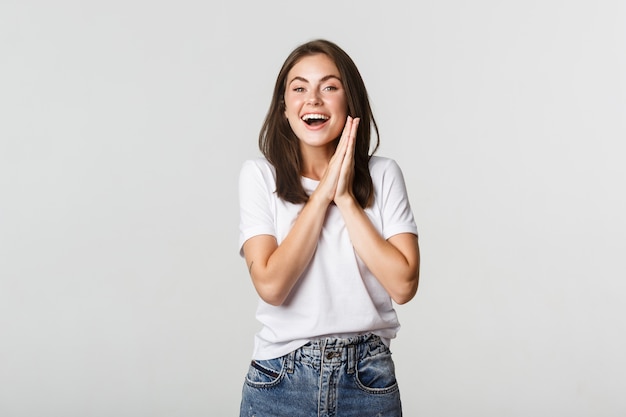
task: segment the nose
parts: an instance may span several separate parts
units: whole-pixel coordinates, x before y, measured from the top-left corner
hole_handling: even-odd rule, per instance
[[[309,90],[306,100],[307,103],[313,105],[317,105],[321,104],[321,98],[319,92],[314,89],[310,91]]]

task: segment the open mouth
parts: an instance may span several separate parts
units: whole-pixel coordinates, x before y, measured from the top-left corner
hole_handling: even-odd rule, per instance
[[[311,113],[309,114],[305,114],[301,119],[310,126],[318,126],[326,122],[330,117],[326,115],[322,114]]]

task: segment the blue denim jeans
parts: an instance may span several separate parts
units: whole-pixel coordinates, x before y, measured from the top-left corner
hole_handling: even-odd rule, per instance
[[[345,339],[328,338],[316,340],[282,357],[269,360],[253,360],[244,383],[240,413],[240,417],[396,417],[402,416],[399,388],[395,377],[394,365],[389,349],[377,336],[369,334]]]

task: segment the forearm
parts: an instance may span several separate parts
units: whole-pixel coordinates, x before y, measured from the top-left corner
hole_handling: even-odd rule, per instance
[[[393,299],[399,304],[403,304],[411,300],[417,291],[419,276],[419,250],[416,236],[408,234],[385,240],[379,233],[358,203],[352,198],[345,198],[337,203],[346,224],[355,251],[372,273],[379,281]]]
[[[254,247],[252,241],[249,248],[244,245],[244,252],[248,261],[248,265],[253,282],[258,293],[264,301],[274,305],[279,305],[283,303],[308,265],[315,251],[324,221],[328,204],[312,198],[304,206],[289,233],[279,245],[261,247]],[[248,259],[248,251],[251,255]]]

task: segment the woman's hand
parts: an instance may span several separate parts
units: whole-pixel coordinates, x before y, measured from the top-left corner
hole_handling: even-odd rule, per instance
[[[340,139],[334,154],[329,162],[329,164],[316,190],[311,197],[316,198],[320,197],[327,203],[335,202],[339,199],[352,198],[352,182],[354,163],[354,145],[359,119],[348,116]]]
[[[356,136],[357,131],[360,120],[359,118],[352,119],[348,117],[342,136],[342,141],[345,137],[344,149],[341,150],[343,156],[335,193],[334,200],[337,205],[341,200],[354,199],[353,191],[354,161],[354,155]]]

